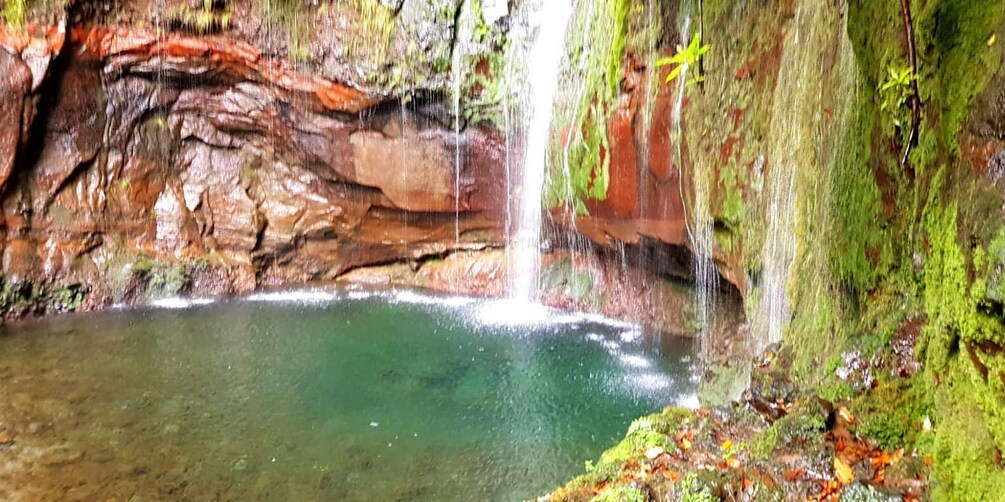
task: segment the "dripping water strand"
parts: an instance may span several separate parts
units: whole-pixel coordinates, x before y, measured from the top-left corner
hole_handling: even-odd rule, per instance
[[[573,76],[569,78],[571,85],[574,76],[587,74],[592,49],[591,40],[597,2],[587,1],[586,11],[584,17],[586,24],[579,31],[583,34],[580,43],[582,48],[579,59],[570,63]],[[572,170],[570,162],[570,152],[574,142],[570,137],[563,146],[563,175],[567,200],[566,210],[573,234],[575,234],[577,212],[575,191],[572,180]],[[579,122],[586,91],[586,83],[584,79],[580,78],[572,100],[572,113],[570,123],[574,128]],[[569,131],[570,136],[576,133]]]
[[[462,100],[463,84],[465,76],[464,66],[470,32],[469,25],[467,21],[467,1],[462,0],[455,22],[451,72],[453,101],[454,150],[454,227],[455,247],[459,247],[461,232],[460,224],[461,202],[462,150],[461,130],[462,126]]]

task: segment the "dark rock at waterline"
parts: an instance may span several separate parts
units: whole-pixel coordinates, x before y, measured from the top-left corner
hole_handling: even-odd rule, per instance
[[[988,177],[994,181],[1002,180],[1005,176],[1005,148],[994,153],[990,158],[988,164]]]

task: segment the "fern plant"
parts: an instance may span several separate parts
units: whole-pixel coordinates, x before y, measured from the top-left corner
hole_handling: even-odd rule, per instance
[[[894,117],[894,124],[899,128],[902,124],[898,112],[907,102],[913,93],[912,86],[917,77],[909,66],[901,69],[890,67],[888,70],[888,75],[885,81],[880,85],[879,90],[882,97],[881,111],[888,111],[893,113]]]
[[[687,48],[680,45],[676,46],[676,53],[669,57],[660,58],[656,61],[657,66],[674,66],[666,79],[666,83],[670,83],[679,78],[685,68],[693,68],[691,75],[687,80],[685,85],[688,86],[704,81],[704,76],[700,73],[698,64],[702,56],[710,50],[711,46],[702,44],[700,34],[695,34]]]

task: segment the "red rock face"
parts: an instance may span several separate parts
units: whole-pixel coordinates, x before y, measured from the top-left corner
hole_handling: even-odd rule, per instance
[[[146,31],[75,27],[66,53],[37,87],[28,54],[35,42],[7,37],[0,55],[0,118],[0,172],[5,220],[4,270],[7,275],[34,282],[77,281],[100,288],[112,262],[141,254],[164,260],[214,257],[233,270],[236,288],[331,278],[356,267],[441,254],[453,249],[502,244],[500,203],[505,200],[499,135],[473,129],[461,136],[462,164],[454,166],[455,138],[412,109],[373,108],[385,100],[320,77],[297,73],[280,60],[264,58],[252,46],[219,38],[170,35],[158,38]],[[30,114],[33,91],[39,98],[39,119],[32,125]],[[460,212],[461,240],[455,241],[455,210]]]
[[[22,32],[0,31],[0,179],[5,275],[32,282],[91,285],[99,298],[110,298],[108,282],[122,260],[210,260],[216,273],[204,281],[213,292],[334,278],[356,268],[503,245],[507,195],[503,135],[491,128],[470,127],[458,137],[419,106],[401,108],[394,99],[375,96],[316,74],[302,73],[281,58],[268,57],[248,43],[223,36],[156,35],[143,29],[78,25],[69,30],[34,26]],[[659,271],[686,276],[688,251],[679,171],[671,166],[667,119],[673,98],[662,85],[652,109],[652,126],[642,127],[643,95],[636,72],[609,124],[611,181],[608,200],[589,204],[592,216],[578,220],[576,230],[603,246],[625,243],[665,254]]]
[[[674,162],[677,146],[672,143],[670,131],[675,86],[660,85],[649,107],[645,106],[646,93],[642,84],[646,69],[633,67],[627,74],[619,105],[608,124],[611,150],[601,154],[610,155],[610,185],[607,198],[601,201],[585,201],[590,215],[576,218],[574,229],[596,244],[612,249],[621,244],[635,245],[653,253],[657,248],[672,249],[678,256],[670,261],[690,261],[691,243],[688,235],[684,199],[691,191],[691,182]],[[726,255],[717,249],[715,259],[724,279],[742,291],[744,278],[737,253]],[[654,261],[647,266],[652,270],[689,278],[692,273],[689,263],[668,266]],[[560,208],[552,212],[555,224],[567,231],[573,229]],[[686,155],[686,145],[679,146]]]
[[[0,50],[0,67],[4,70],[0,76],[0,123],[4,124],[0,129],[0,188],[4,185],[12,172],[17,152],[26,132],[23,124],[31,119],[30,109],[26,100],[30,92],[31,78],[30,68],[19,58],[4,51]]]

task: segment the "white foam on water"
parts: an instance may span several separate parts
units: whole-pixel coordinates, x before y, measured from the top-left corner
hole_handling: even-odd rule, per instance
[[[628,331],[622,332],[619,336],[620,340],[624,343],[633,343],[638,341],[642,338],[643,334],[640,328]]]
[[[636,387],[644,390],[653,391],[665,390],[671,388],[673,384],[673,380],[667,376],[654,373],[644,373],[634,377],[632,383]]]
[[[366,291],[350,291],[345,295],[348,300],[363,300],[375,297],[376,295],[374,293]]]
[[[267,292],[252,294],[244,299],[248,301],[274,303],[327,303],[335,300],[339,297],[337,294],[320,290],[295,290],[293,291]]]
[[[615,341],[611,340],[606,340],[601,343],[611,354],[615,355],[619,354],[621,348],[619,343]]]
[[[171,297],[151,301],[149,305],[156,308],[167,309],[186,309],[195,306],[199,306],[211,304],[215,302],[215,300],[211,298],[194,298]]]
[[[644,357],[636,355],[628,354],[621,354],[618,358],[620,362],[628,366],[639,368],[647,368],[651,366],[651,362]]]
[[[549,322],[553,322],[551,310],[537,303],[513,299],[486,301],[480,305],[475,314],[477,321],[483,324],[507,326],[519,326]]]
[[[433,305],[451,307],[463,307],[475,303],[476,299],[457,296],[441,296],[429,295],[410,290],[400,290],[392,292],[389,299],[397,302],[424,305]]]
[[[677,406],[693,410],[695,410],[701,407],[699,398],[697,394],[693,394],[680,397],[677,402]]]

